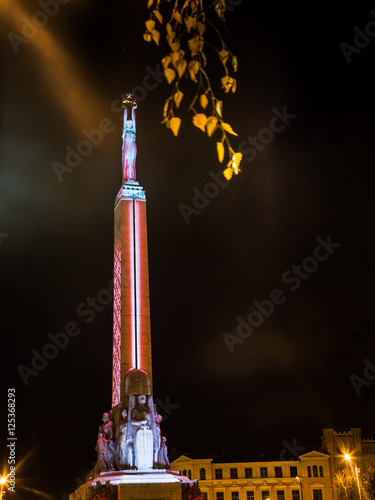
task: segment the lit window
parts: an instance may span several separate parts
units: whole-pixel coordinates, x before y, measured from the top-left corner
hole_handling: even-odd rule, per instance
[[[206,472],[205,468],[201,468],[200,471],[200,480],[206,480]]]
[[[254,491],[247,491],[246,494],[246,500],[254,500]]]
[[[182,475],[185,476],[187,475],[187,471],[185,469],[182,471]]]
[[[284,490],[277,490],[277,500],[285,500],[285,494]]]
[[[252,468],[245,468],[245,478],[251,478],[253,477],[253,473]]]
[[[275,477],[278,478],[283,477],[282,471],[282,467],[278,466],[276,467],[275,468]]]
[[[215,469],[215,479],[222,479],[222,469]]]
[[[261,478],[267,478],[268,476],[268,474],[267,467],[260,467],[260,474]]]
[[[308,477],[311,477],[312,476],[311,471],[311,467],[309,466],[307,467]]]
[[[216,500],[224,500],[224,492],[217,492],[216,495]]]
[[[323,477],[324,476],[323,471],[323,466],[319,466],[319,473],[320,477]]]
[[[202,492],[202,500],[208,500],[208,496],[207,492]]]
[[[270,494],[269,496],[269,492],[268,490],[264,490],[263,492],[262,490],[262,500],[269,500]]]
[[[231,499],[234,500],[239,500],[239,491],[232,491],[231,494]]]
[[[292,490],[292,500],[300,500],[300,491],[298,490]]]
[[[188,476],[190,480],[192,478],[191,471],[192,470],[188,470]]]
[[[295,466],[290,466],[290,476],[292,477],[296,477],[298,475],[297,471],[297,467]]]
[[[313,477],[318,477],[318,468],[315,464],[313,467]]]
[[[230,478],[233,479],[237,479],[238,477],[237,468],[230,468]]]
[[[314,489],[313,492],[313,500],[323,500],[322,490],[320,489]]]

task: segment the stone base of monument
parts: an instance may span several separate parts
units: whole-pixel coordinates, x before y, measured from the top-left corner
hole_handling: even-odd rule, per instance
[[[188,478],[184,476],[180,476],[177,472],[159,469],[153,469],[151,470],[111,471],[103,472],[98,476],[87,483],[82,485],[73,493],[69,496],[69,500],[99,500],[103,499],[108,500],[181,500],[191,490],[197,487],[197,481]]]

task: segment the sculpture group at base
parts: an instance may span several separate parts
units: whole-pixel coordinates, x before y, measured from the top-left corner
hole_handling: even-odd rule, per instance
[[[132,369],[127,374],[125,380],[125,393],[124,402],[121,402],[108,413],[104,413],[102,421],[97,438],[96,450],[98,454],[98,463],[101,471],[130,469],[147,470],[156,468],[165,469],[169,467],[169,463],[166,442],[166,438],[161,436],[160,423],[162,418],[157,412],[151,393],[149,379],[147,373],[142,370]]]

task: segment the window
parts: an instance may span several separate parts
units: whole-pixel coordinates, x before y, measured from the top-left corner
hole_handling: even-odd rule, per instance
[[[323,471],[323,466],[319,466],[319,473],[320,477],[323,477],[324,476]]]
[[[318,469],[316,465],[313,465],[313,477],[318,477]]]
[[[312,476],[311,471],[311,467],[309,466],[307,467],[308,477],[311,477]]]
[[[224,492],[217,492],[216,495],[216,500],[224,500]]]
[[[230,468],[230,478],[233,479],[237,479],[238,477],[237,468]]]
[[[276,467],[275,468],[275,477],[278,478],[283,477],[282,471],[282,467],[278,466]]]
[[[188,470],[188,478],[191,479],[192,478],[191,474],[191,470]]]
[[[323,500],[322,490],[320,489],[314,489],[313,492],[313,500]]]
[[[208,496],[207,492],[202,492],[202,500],[208,500]]]
[[[284,490],[277,490],[277,500],[285,500],[285,494]]]
[[[206,480],[206,473],[205,468],[201,468],[200,471],[200,480]]]
[[[231,494],[231,499],[234,500],[239,500],[239,491],[232,491]]]
[[[182,475],[185,476],[187,475],[187,471],[185,469],[182,471]]]
[[[247,491],[246,494],[246,500],[254,500],[254,491]]]
[[[252,468],[245,468],[245,478],[251,478],[253,477]]]
[[[222,479],[222,469],[215,469],[215,479]]]
[[[296,477],[298,475],[297,471],[297,467],[295,466],[290,466],[290,476],[292,477]]]
[[[261,478],[267,478],[268,476],[268,474],[267,467],[260,467],[260,474]]]
[[[269,496],[269,492],[268,490],[264,490],[263,492],[262,490],[262,500],[269,500],[270,494]]]
[[[292,490],[292,500],[300,500],[300,491],[298,490]]]

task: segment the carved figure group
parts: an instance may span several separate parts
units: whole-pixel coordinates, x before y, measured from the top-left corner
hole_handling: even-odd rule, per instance
[[[160,423],[162,418],[157,412],[150,390],[150,384],[146,372],[134,369],[127,373],[125,401],[112,409],[111,417],[107,412],[103,414],[103,422],[99,429],[96,450],[98,454],[98,461],[101,470],[131,469],[144,470],[156,468],[163,469],[169,467],[169,463],[165,436],[161,437]]]

